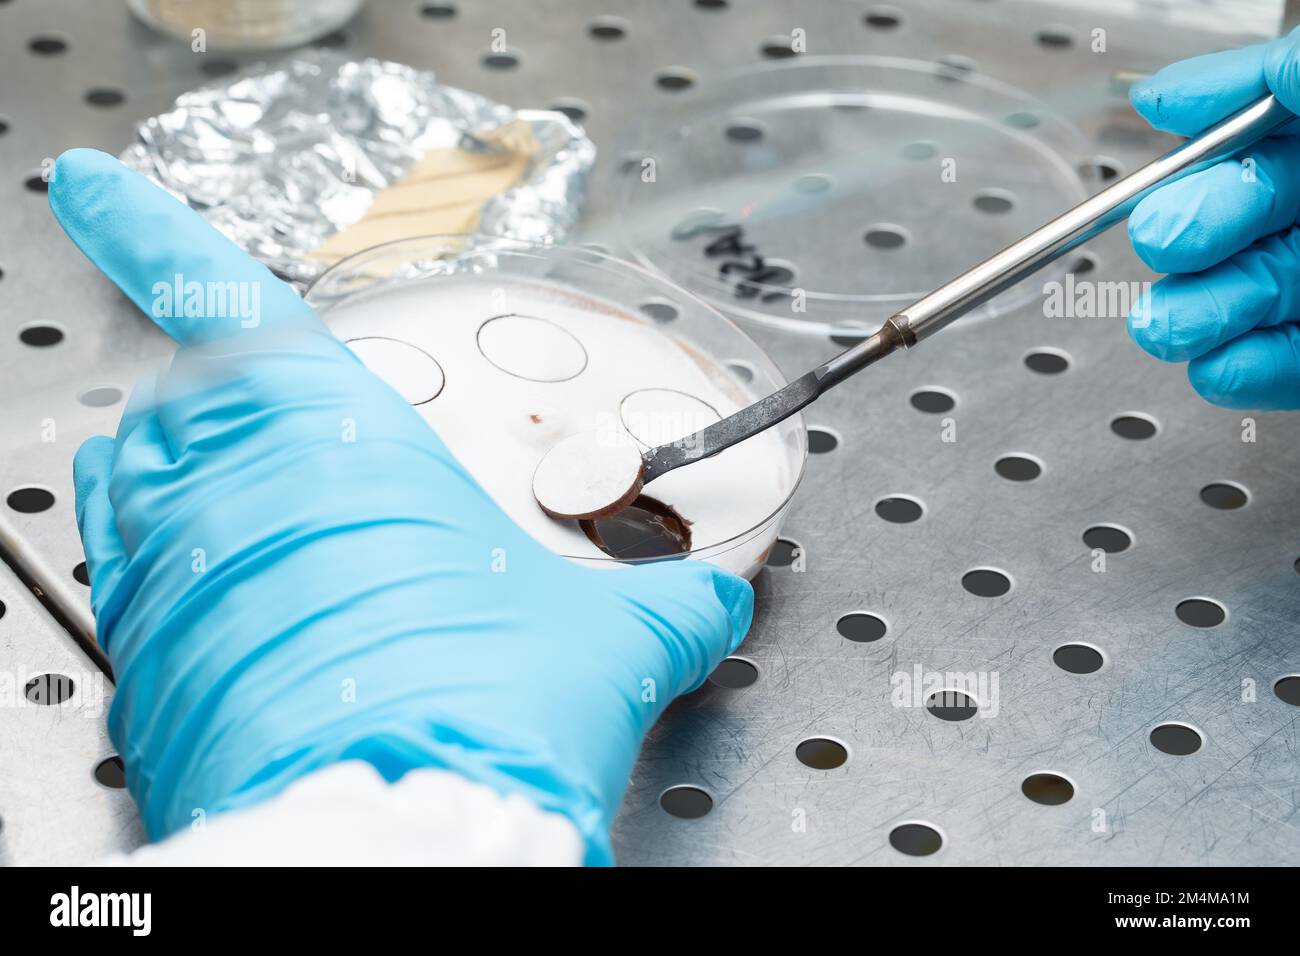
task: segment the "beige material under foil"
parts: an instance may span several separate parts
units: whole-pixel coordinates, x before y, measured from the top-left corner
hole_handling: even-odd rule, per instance
[[[431,150],[414,163],[403,178],[378,193],[362,218],[334,235],[309,253],[310,258],[331,263],[378,244],[415,236],[472,232],[476,228],[482,207],[493,197],[520,183],[539,147],[526,122],[515,120],[481,140],[497,149],[488,152],[456,148]]]

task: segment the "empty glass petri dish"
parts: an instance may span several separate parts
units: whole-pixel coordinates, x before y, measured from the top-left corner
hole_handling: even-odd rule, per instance
[[[731,315],[816,334],[871,331],[892,314],[1083,199],[1088,194],[1078,171],[1089,150],[1085,139],[1041,102],[1007,85],[941,64],[872,56],[800,57],[741,70],[682,93],[631,129],[621,145],[615,196],[624,240],[637,260]],[[1027,302],[1067,268],[1059,263],[997,297],[962,321],[1004,312]]]
[[[127,5],[143,21],[153,27],[189,42],[200,28],[209,44],[219,49],[274,49],[303,43],[344,25],[361,10],[364,0],[259,0],[255,3],[220,0],[127,0]]]
[[[414,406],[464,466],[520,526],[560,555],[599,567],[679,558],[706,560],[750,578],[762,567],[801,476],[807,452],[806,429],[799,415],[706,461],[667,474],[647,485],[635,507],[619,520],[591,523],[551,519],[533,501],[530,478],[543,456],[561,439],[583,430],[630,436],[643,446],[655,446],[695,431],[787,384],[778,369],[753,341],[708,304],[644,269],[588,249],[533,244],[487,236],[431,236],[386,243],[346,259],[326,271],[308,290],[305,298],[358,356]]]

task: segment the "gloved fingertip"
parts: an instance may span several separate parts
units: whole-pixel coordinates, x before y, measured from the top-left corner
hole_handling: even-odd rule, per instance
[[[218,341],[269,324],[321,331],[323,325],[302,298],[268,269],[203,219],[196,210],[105,152],[78,147],[61,154],[52,167],[47,198],[55,218],[77,247],[172,339],[183,346]]]
[[[1145,265],[1153,271],[1164,272],[1153,264],[1159,262],[1163,249],[1163,231],[1160,224],[1160,214],[1156,200],[1157,194],[1153,193],[1140,201],[1129,217],[1127,227],[1130,242],[1135,252]]]
[[[754,603],[754,593],[751,583],[744,578],[711,565],[707,565],[711,578],[710,582],[715,596],[726,612],[730,623],[730,636],[726,653],[731,655],[743,641],[752,622]]]
[[[98,195],[105,185],[104,177],[113,177],[116,172],[124,168],[120,162],[105,152],[93,148],[79,147],[66,150],[55,159],[48,178],[48,201],[57,218],[64,224],[76,217],[84,201]]]
[[[1207,402],[1224,408],[1263,411],[1300,409],[1300,327],[1291,322],[1271,327],[1254,329],[1229,341],[1189,363],[1187,372],[1190,385]]]
[[[1218,355],[1207,355],[1189,362],[1187,369],[1188,381],[1195,392],[1208,403],[1221,407],[1229,408],[1238,407],[1233,401],[1233,389],[1230,372]]]
[[[1286,35],[1268,44],[1263,59],[1263,71],[1266,84],[1281,103],[1293,112],[1300,112],[1300,27]]]
[[[1152,77],[1145,77],[1131,84],[1129,91],[1129,100],[1135,111],[1153,127],[1158,127],[1159,110],[1162,102],[1163,86]]]
[[[1194,135],[1259,98],[1266,90],[1262,67],[1266,47],[1263,43],[1207,54],[1176,62],[1133,84],[1129,92],[1129,99],[1134,108],[1153,128],[1184,136]]]
[[[1131,308],[1126,318],[1127,330],[1132,340],[1147,353],[1157,358],[1166,359],[1168,348],[1167,323],[1163,321],[1163,311],[1157,321],[1157,293],[1154,287],[1143,292]]]

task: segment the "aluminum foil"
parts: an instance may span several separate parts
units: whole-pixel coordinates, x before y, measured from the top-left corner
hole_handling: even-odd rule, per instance
[[[283,276],[302,282],[312,281],[325,267],[304,257],[328,237],[361,218],[377,192],[398,180],[425,151],[439,148],[492,149],[485,140],[498,128],[517,119],[527,122],[540,148],[519,185],[488,200],[481,212],[478,232],[533,242],[558,242],[575,226],[583,207],[587,175],[597,155],[593,142],[564,114],[547,111],[516,111],[474,93],[439,84],[431,72],[375,59],[351,61],[331,51],[313,51],[291,60],[257,66],[235,78],[180,95],[171,111],[140,123],[136,141],[121,154],[122,162],[146,175],[193,208],[228,237]]]

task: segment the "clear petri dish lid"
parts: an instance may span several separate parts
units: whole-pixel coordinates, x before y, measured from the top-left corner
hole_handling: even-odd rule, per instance
[[[861,56],[804,57],[734,72],[685,94],[633,127],[621,145],[616,200],[625,245],[639,261],[733,315],[784,328],[822,334],[872,330],[893,313],[1087,197],[1081,170],[1088,149],[1081,133],[1031,96],[950,64]],[[1051,275],[1050,269],[992,300],[969,318],[1002,313],[1033,299]]]
[[[705,560],[745,577],[757,575],[772,548],[804,468],[808,439],[801,415],[794,415],[751,440],[706,461],[672,472],[646,484],[645,499],[623,517],[595,522],[558,521],[545,516],[532,496],[532,475],[548,451],[567,435],[592,431],[629,437],[646,448],[695,431],[787,384],[778,367],[752,339],[717,310],[648,270],[592,250],[478,235],[403,238],[362,251],[333,265],[310,286],[304,298],[356,355],[416,409],[478,483],[519,526],[545,546],[574,561],[596,567],[685,559]],[[654,543],[673,522],[648,523],[645,516],[662,513],[665,505],[689,525],[689,547],[667,553]]]

